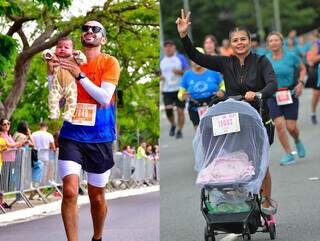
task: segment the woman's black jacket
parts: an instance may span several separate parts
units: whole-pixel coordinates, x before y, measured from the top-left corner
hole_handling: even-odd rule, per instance
[[[241,67],[239,59],[235,56],[225,57],[227,56],[213,56],[200,53],[192,44],[188,36],[181,39],[185,50],[190,59],[203,67],[216,71],[221,72],[225,83],[226,93],[227,96],[245,95],[247,91],[260,92],[264,101],[263,121],[269,121],[269,112],[266,103],[266,99],[272,96],[276,91],[277,87],[277,83],[273,67],[265,55],[260,56],[251,52],[245,59],[244,63]],[[251,105],[257,109],[258,109],[257,103],[251,103]]]

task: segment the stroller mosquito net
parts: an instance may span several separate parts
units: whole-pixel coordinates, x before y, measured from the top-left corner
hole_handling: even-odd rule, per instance
[[[238,188],[247,192],[258,194],[268,166],[269,156],[269,146],[268,137],[261,118],[258,112],[246,102],[229,99],[214,106],[209,108],[205,115],[201,120],[194,139],[193,144],[195,155],[195,168],[198,173],[197,184],[209,188]],[[240,126],[240,131],[216,136],[214,137],[212,119],[214,116],[218,116],[232,113],[238,113]]]

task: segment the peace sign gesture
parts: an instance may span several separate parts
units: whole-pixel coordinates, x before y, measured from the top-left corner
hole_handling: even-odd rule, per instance
[[[185,17],[185,12],[182,8],[181,11],[181,19],[179,16],[176,21],[177,27],[177,29],[179,33],[181,38],[184,38],[188,33],[188,28],[190,24],[191,26],[190,18],[191,12],[189,11]]]

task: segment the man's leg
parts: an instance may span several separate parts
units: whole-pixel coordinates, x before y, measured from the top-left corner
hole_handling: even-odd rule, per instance
[[[185,121],[184,108],[177,107],[179,108],[177,108],[178,116],[178,129],[181,130],[183,129]]]
[[[94,239],[98,240],[102,238],[102,234],[105,220],[107,212],[107,204],[105,198],[105,188],[97,187],[88,184],[88,191],[90,202],[91,213],[93,224],[94,232],[94,236],[93,234]]]
[[[63,179],[63,197],[62,201],[61,210],[63,220],[68,241],[77,241],[78,239],[78,216],[77,203],[78,191],[79,179],[78,175],[74,174],[70,174],[72,175],[65,176]]]
[[[184,107],[185,109],[185,101],[180,101],[177,96],[178,93],[176,93],[175,97],[175,101],[174,99],[177,108],[178,120],[178,130],[176,134],[176,138],[182,138],[182,130],[184,126],[185,120]]]
[[[175,126],[176,125],[175,120],[173,109],[173,105],[167,105],[166,107],[165,105],[165,110],[167,118],[172,126]]]
[[[93,240],[101,240],[102,238],[103,228],[107,213],[107,203],[105,199],[105,186],[107,183],[109,179],[110,174],[110,170],[100,174],[92,173],[88,172],[88,191],[90,202],[91,213],[93,224],[94,231]]]

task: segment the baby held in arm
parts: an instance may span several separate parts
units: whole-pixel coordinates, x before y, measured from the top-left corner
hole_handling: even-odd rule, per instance
[[[58,119],[60,116],[60,107],[59,103],[61,99],[65,99],[65,104],[64,111],[61,117],[66,121],[72,122],[72,117],[75,111],[77,102],[77,85],[75,79],[69,71],[57,65],[58,66],[54,67],[52,75],[48,75],[49,94],[48,98],[49,112],[49,119]],[[87,61],[86,56],[82,52],[78,50],[74,50],[74,43],[70,38],[64,37],[59,40],[56,47],[55,52],[50,50],[46,50],[42,53],[44,60],[53,62],[58,63],[62,60],[70,60],[74,61],[79,65],[85,64]]]

